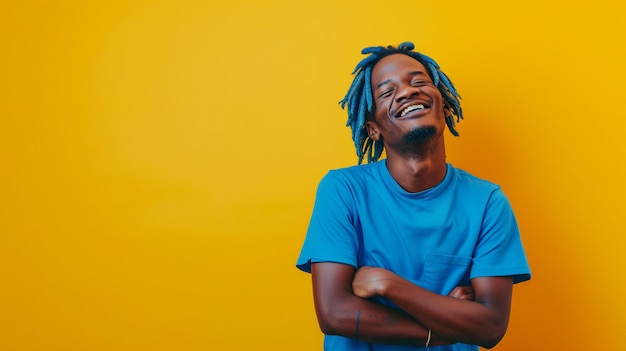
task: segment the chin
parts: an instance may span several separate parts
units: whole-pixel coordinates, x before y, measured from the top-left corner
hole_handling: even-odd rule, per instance
[[[434,126],[420,126],[418,127],[414,127],[406,133],[403,139],[406,144],[411,144],[422,143],[431,139],[437,134],[437,128]]]

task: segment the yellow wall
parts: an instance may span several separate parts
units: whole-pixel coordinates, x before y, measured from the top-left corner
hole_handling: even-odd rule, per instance
[[[343,111],[336,105],[350,83],[350,73],[364,46],[414,41],[418,49],[436,58],[463,94],[466,119],[459,126],[461,138],[448,137],[449,162],[502,185],[516,210],[534,275],[531,282],[516,286],[510,331],[497,350],[551,350],[622,349],[626,315],[625,141],[626,70],[625,11],[619,1],[310,1],[47,1],[3,1],[0,12],[0,350],[321,350],[321,336],[314,317],[308,276],[293,267],[307,226],[317,183],[326,170],[356,163]]]

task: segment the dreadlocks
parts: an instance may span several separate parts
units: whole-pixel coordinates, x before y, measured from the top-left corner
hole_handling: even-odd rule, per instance
[[[463,117],[460,103],[460,97],[451,81],[432,58],[417,52],[411,51],[415,48],[413,42],[405,42],[396,47],[391,46],[385,47],[381,46],[364,48],[361,53],[369,56],[360,61],[352,73],[355,77],[346,95],[340,102],[342,109],[347,107],[348,117],[347,126],[350,126],[358,158],[358,164],[362,163],[365,155],[367,155],[367,162],[376,162],[383,151],[383,143],[382,139],[375,141],[369,138],[366,127],[366,120],[373,118],[374,101],[371,86],[371,76],[373,68],[377,62],[386,56],[398,53],[407,55],[415,59],[425,66],[431,79],[440,92],[444,101],[444,105],[451,113],[444,118],[451,133],[455,136],[459,135],[455,128],[455,116],[458,123]]]

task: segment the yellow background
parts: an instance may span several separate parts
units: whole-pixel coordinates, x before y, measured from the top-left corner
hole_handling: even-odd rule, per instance
[[[293,267],[306,229],[318,180],[330,169],[356,163],[343,111],[337,105],[351,82],[350,73],[365,46],[414,41],[418,50],[436,58],[462,93],[466,119],[458,126],[461,138],[447,137],[449,162],[502,185],[516,210],[534,279],[516,287],[510,329],[497,350],[621,350],[626,327],[625,128],[626,76],[625,11],[620,1],[243,1],[3,1],[0,8],[0,350],[321,350],[321,338],[312,307],[309,276]]]

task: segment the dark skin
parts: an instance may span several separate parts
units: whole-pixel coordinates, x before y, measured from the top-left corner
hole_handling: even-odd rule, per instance
[[[325,334],[334,335],[340,335],[361,340],[372,343],[389,344],[400,344],[416,346],[424,346],[428,335],[428,329],[412,316],[394,309],[366,300],[364,296],[360,296],[353,290],[352,283],[357,271],[354,267],[342,264],[325,262],[312,264],[313,288],[315,307],[321,329]],[[472,287],[457,287],[449,295],[450,299],[469,300],[474,300],[474,293]],[[454,343],[455,342],[438,335],[433,331],[430,345],[434,346]],[[363,266],[359,271],[367,272]],[[357,333],[357,319],[359,320]]]
[[[432,330],[431,346],[461,342],[490,348],[496,345],[504,335],[508,324],[511,302],[513,281],[512,277],[484,277],[472,279],[470,287],[457,287],[446,296],[431,292],[383,268],[367,267],[356,268],[343,264],[323,262],[312,264],[313,293],[318,320],[324,333],[358,339],[372,343],[424,346],[428,335],[428,330]],[[373,69],[371,83],[375,101],[374,119],[366,124],[370,138],[383,141],[386,150],[388,170],[397,183],[409,192],[423,191],[440,183],[446,175],[445,148],[443,134],[447,110],[440,94],[421,63],[406,55],[394,54],[381,59]],[[402,312],[367,300],[374,296],[381,296],[395,303]]]

